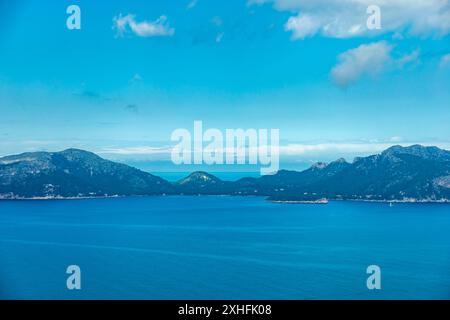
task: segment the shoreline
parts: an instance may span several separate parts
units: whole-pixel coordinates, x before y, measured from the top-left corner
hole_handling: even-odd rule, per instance
[[[321,199],[317,200],[267,200],[273,203],[277,203],[294,204],[328,204],[330,200],[326,199]]]
[[[266,201],[278,204],[321,204],[319,205],[327,204],[334,201],[366,202],[373,203],[382,203],[403,204],[407,203],[428,204],[433,204],[437,203],[442,204],[450,204],[450,199],[439,199],[435,200],[429,199],[415,199],[411,198],[401,199],[390,199],[392,200],[384,199],[380,200],[360,199],[330,199],[324,198],[316,200],[271,200],[266,197],[268,196],[259,196],[251,195],[247,196],[243,195],[200,195],[166,194],[159,195],[124,195],[86,196],[64,197],[60,196],[52,197],[0,197],[0,201],[54,201],[77,200],[105,199],[118,198],[153,197],[225,197],[223,196],[232,197],[259,197],[266,198]]]

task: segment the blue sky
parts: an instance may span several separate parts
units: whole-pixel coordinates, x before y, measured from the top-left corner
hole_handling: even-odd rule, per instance
[[[419,143],[450,147],[450,1],[406,1],[326,0],[314,2],[304,0],[168,1],[62,1],[17,0],[14,5],[0,0],[0,155],[37,150],[59,150],[68,147],[79,147],[97,152],[109,158],[131,162],[142,161],[159,163],[149,169],[156,170],[170,144],[170,133],[177,128],[192,128],[194,120],[201,120],[208,128],[279,128],[283,149],[282,158],[286,167],[302,167],[308,162],[375,153],[389,145]],[[367,30],[366,6],[380,4],[382,30]],[[81,7],[82,30],[68,30],[66,9],[71,3]]]

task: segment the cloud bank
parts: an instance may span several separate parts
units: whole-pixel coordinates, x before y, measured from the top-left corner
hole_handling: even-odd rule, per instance
[[[376,154],[394,145],[410,146],[414,144],[433,145],[449,150],[450,146],[450,142],[403,142],[400,137],[391,137],[388,141],[380,142],[335,142],[313,143],[291,143],[279,146],[280,157],[314,157],[326,154],[353,154],[357,155]],[[167,145],[159,147],[146,146],[126,147],[114,147],[102,148],[96,152],[102,155],[117,156],[148,156],[149,160],[156,156],[165,155],[166,160],[170,158],[170,154],[174,147]],[[224,154],[234,154],[235,150],[231,149],[224,148],[214,149],[216,152],[220,152]],[[260,146],[256,148],[248,148],[248,154],[257,154],[260,148],[265,148],[268,146]]]
[[[323,36],[337,38],[346,38],[358,36],[377,35],[383,33],[402,31],[413,35],[438,37],[450,34],[450,0],[329,0],[249,0],[248,5],[261,5],[267,3],[272,3],[275,9],[280,11],[295,12],[285,23],[285,30],[292,32],[292,39],[302,39],[319,34]],[[369,30],[366,25],[368,15],[366,11],[369,5],[378,5],[381,10],[382,29],[378,30]]]

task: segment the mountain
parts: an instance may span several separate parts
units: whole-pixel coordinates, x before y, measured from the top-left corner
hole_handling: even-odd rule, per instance
[[[223,181],[220,179],[206,172],[199,171],[191,174],[187,177],[179,181],[174,185],[177,193],[184,194],[225,194],[229,193],[231,189],[232,183]]]
[[[286,171],[280,171],[272,176],[266,176],[250,181],[244,179],[245,191],[250,190],[254,193],[263,194],[274,200],[311,200],[323,198],[334,199],[373,200],[423,200],[436,201],[442,199],[450,199],[450,152],[434,147],[425,147],[418,145],[408,147],[394,146],[377,155],[355,159],[352,163],[347,163],[343,158],[329,164],[319,163],[302,172]]]
[[[450,201],[450,152],[436,147],[428,147],[415,145],[408,147],[394,146],[377,155],[355,158],[351,164],[344,159],[339,159],[330,163],[316,163],[306,170],[299,172],[295,171],[281,170],[275,174],[254,178],[244,178],[233,182],[225,181],[205,172],[195,172],[175,183],[171,183],[161,178],[128,166],[103,159],[93,153],[75,149],[52,153],[44,152],[27,153],[0,158],[0,198],[77,197],[179,194],[194,195],[253,195],[266,196],[269,200],[284,201],[314,201],[325,199],[396,201]]]
[[[64,151],[52,153],[44,152],[28,153],[0,158],[0,194],[2,198],[62,197],[79,197],[125,195],[140,195],[161,194],[172,191],[172,185],[163,179],[131,167],[103,159],[93,153],[76,149],[69,149]]]

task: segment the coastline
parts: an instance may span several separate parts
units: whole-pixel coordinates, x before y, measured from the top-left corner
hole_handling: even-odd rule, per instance
[[[326,199],[320,199],[318,200],[267,200],[274,203],[296,204],[328,204],[330,200]]]
[[[335,201],[365,202],[374,203],[384,203],[403,204],[407,203],[428,204],[450,204],[450,199],[416,199],[412,198],[398,199],[383,199],[379,200],[361,199],[343,199],[323,198],[316,200],[272,200],[264,196],[259,196],[251,195],[247,196],[243,195],[232,195],[228,194],[218,195],[203,195],[199,194],[195,195],[177,194],[162,194],[158,195],[114,195],[92,196],[81,196],[67,197],[57,196],[35,197],[4,197],[0,195],[0,201],[53,201],[76,200],[106,199],[117,198],[148,197],[169,197],[173,196],[175,197],[179,196],[188,197],[221,197],[225,196],[230,197],[258,197],[265,198],[266,201],[277,204],[318,204],[323,205]]]

